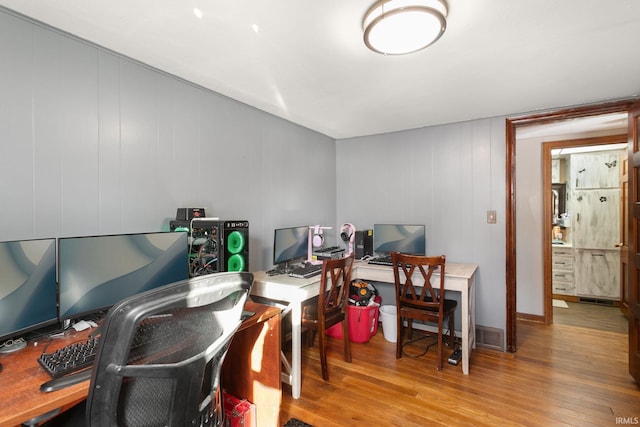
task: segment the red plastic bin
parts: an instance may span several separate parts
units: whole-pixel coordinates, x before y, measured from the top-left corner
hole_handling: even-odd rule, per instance
[[[348,317],[349,337],[351,342],[360,343],[365,343],[369,341],[371,337],[377,333],[378,328],[379,308],[378,304],[367,306],[361,306],[349,305],[347,313]],[[327,335],[336,338],[342,338],[342,324],[339,323],[329,328],[325,331]]]

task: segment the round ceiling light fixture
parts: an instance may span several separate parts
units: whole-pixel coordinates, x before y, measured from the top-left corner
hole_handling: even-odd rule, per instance
[[[369,9],[363,20],[364,42],[368,48],[375,52],[387,55],[400,55],[415,52],[431,45],[441,37],[446,28],[447,5],[444,0],[380,0]]]

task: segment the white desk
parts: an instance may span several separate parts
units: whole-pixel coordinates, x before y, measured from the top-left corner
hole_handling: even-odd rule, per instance
[[[282,371],[282,381],[292,386],[292,396],[296,399],[300,397],[301,387],[301,319],[303,302],[318,295],[319,291],[320,277],[316,276],[308,279],[302,279],[292,278],[287,275],[269,276],[263,271],[254,273],[254,282],[251,294],[268,300],[286,302],[291,310],[292,334],[292,357],[290,362],[282,360],[289,372]],[[475,273],[478,265],[451,263],[447,262],[445,270],[445,290],[460,292],[461,296],[462,324],[460,333],[462,340],[462,369],[464,374],[469,375],[469,358],[471,350],[475,345]],[[382,282],[394,283],[394,275],[391,267],[366,264],[366,262],[355,262],[352,272],[352,279],[358,279]],[[434,273],[433,279],[439,279],[438,273]]]

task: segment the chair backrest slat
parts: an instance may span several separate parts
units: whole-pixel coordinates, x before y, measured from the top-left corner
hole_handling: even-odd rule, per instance
[[[349,287],[351,280],[351,271],[353,266],[354,258],[353,253],[351,256],[338,259],[328,259],[323,261],[322,272],[318,302],[318,316],[324,317],[326,313],[335,310],[343,310],[347,303]]]
[[[438,256],[421,256],[398,253],[394,251],[391,255],[394,266],[394,275],[396,287],[396,299],[401,302],[413,305],[417,307],[429,307],[442,309],[441,301],[444,299],[444,277],[446,257],[444,255]],[[436,287],[432,282],[433,273],[437,271],[439,275],[439,279]]]

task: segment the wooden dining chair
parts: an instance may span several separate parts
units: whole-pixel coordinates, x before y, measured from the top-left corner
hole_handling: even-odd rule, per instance
[[[448,320],[449,334],[449,343],[452,349],[455,343],[454,332],[454,315],[457,304],[455,300],[444,299],[445,262],[447,258],[443,255],[439,256],[420,256],[404,254],[393,252],[391,256],[394,270],[396,305],[397,311],[397,327],[396,358],[401,359],[403,352],[403,347],[412,342],[412,332],[413,320],[437,323],[437,336],[438,356],[437,369],[441,372],[443,364],[443,327],[445,316]],[[406,319],[408,330],[408,341],[403,343],[403,324]],[[435,283],[431,282],[434,272],[439,273],[439,278],[435,279]]]
[[[324,330],[342,321],[342,335],[344,351],[344,361],[351,363],[351,353],[348,322],[348,293],[351,280],[351,272],[354,260],[353,252],[350,256],[338,259],[327,259],[323,261],[319,294],[317,298],[317,304],[313,303],[303,306],[302,327],[307,329],[309,335],[309,345],[312,346],[317,334],[319,339],[319,347],[322,376],[325,381],[329,381],[329,373],[327,363],[327,338]]]

